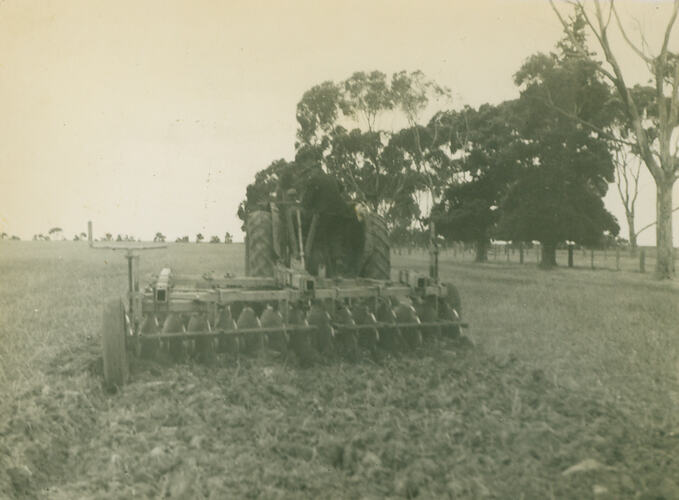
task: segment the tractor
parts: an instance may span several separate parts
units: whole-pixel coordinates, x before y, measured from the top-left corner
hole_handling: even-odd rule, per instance
[[[105,304],[102,332],[104,385],[114,390],[123,386],[129,378],[128,356],[152,357],[161,354],[178,361],[191,358],[199,362],[213,363],[218,359],[232,360],[234,356],[253,355],[263,349],[297,357],[303,365],[330,354],[355,358],[366,352],[415,349],[430,335],[457,337],[466,325],[461,319],[460,297],[455,287],[438,281],[438,254],[434,246],[430,251],[429,274],[421,274],[405,270],[392,273],[386,223],[381,217],[361,205],[341,200],[332,182],[322,179],[300,196],[293,190],[279,191],[270,199],[249,210],[245,217],[245,276],[183,275],[165,267],[142,288],[138,270],[141,251],[165,246],[157,244],[118,245],[93,243],[91,222],[88,227],[90,247],[125,250],[128,263],[128,289],[126,295]]]

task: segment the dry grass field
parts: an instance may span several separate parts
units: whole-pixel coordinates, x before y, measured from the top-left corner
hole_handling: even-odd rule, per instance
[[[99,333],[103,303],[126,289],[126,266],[121,253],[88,250],[87,245],[69,242],[0,242],[0,498],[72,499],[77,498],[519,498],[678,499],[679,493],[679,289],[673,284],[655,282],[627,260],[622,272],[588,269],[589,260],[576,269],[538,270],[533,263],[522,265],[498,259],[482,266],[443,254],[440,274],[459,286],[472,343],[437,340],[413,352],[351,362],[337,358],[309,368],[265,355],[205,367],[197,364],[167,365],[137,362],[133,367],[131,384],[114,396],[102,391]],[[142,273],[152,273],[167,265],[183,272],[226,271],[242,273],[242,245],[178,244],[142,255]],[[394,256],[394,267],[424,268],[425,254]]]

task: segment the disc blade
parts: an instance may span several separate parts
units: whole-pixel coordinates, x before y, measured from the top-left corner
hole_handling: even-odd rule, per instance
[[[394,313],[402,335],[410,348],[417,348],[422,342],[420,327],[416,326],[400,326],[403,324],[421,323],[420,322],[415,310],[411,304],[402,301],[394,310]]]

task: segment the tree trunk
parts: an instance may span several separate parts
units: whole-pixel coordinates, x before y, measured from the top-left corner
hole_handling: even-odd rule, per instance
[[[554,267],[557,265],[556,260],[556,243],[541,242],[541,260],[539,266],[544,269],[549,269]]]
[[[488,261],[488,239],[481,239],[476,241],[475,248],[476,252],[475,261],[480,263]]]
[[[656,180],[657,190],[657,198],[656,205],[657,213],[656,236],[656,249],[657,253],[656,264],[656,274],[659,279],[671,279],[674,273],[673,250],[672,223],[672,194],[674,179],[665,181]]]
[[[630,256],[635,257],[637,256],[637,247],[638,249],[637,240],[637,231],[636,227],[634,223],[634,215],[627,216],[627,224],[629,228],[629,248]]]
[[[628,214],[627,217],[629,232],[630,255],[634,258],[637,254],[637,237],[635,225],[635,218],[634,214]]]

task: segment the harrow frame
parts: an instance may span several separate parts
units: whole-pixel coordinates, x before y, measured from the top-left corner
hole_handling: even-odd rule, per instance
[[[130,338],[161,339],[178,338],[190,340],[200,336],[213,337],[254,333],[268,333],[281,330],[298,331],[313,331],[313,326],[288,326],[286,322],[290,303],[311,303],[315,301],[326,301],[351,307],[356,300],[375,302],[373,309],[377,308],[377,301],[406,299],[422,301],[430,300],[437,307],[438,303],[431,300],[448,297],[448,289],[445,285],[436,283],[424,275],[401,271],[397,283],[363,278],[349,279],[318,278],[279,267],[275,278],[247,277],[234,278],[229,276],[219,279],[209,276],[181,275],[173,276],[170,268],[164,268],[154,282],[143,291],[132,289],[127,294],[129,308],[128,317],[132,325]],[[284,322],[281,327],[244,329],[235,328],[227,330],[213,327],[220,309],[237,303],[262,303],[268,306],[275,305]],[[164,317],[172,313],[193,314],[205,314],[210,328],[206,331],[200,331],[146,334],[141,331],[144,318],[149,315]],[[397,327],[434,327],[441,326],[468,327],[467,323],[457,319],[425,322],[399,323]],[[331,327],[341,329],[397,328],[392,324],[378,321],[369,325],[357,325],[353,326],[332,322]],[[138,279],[131,275],[129,283],[138,283]]]

